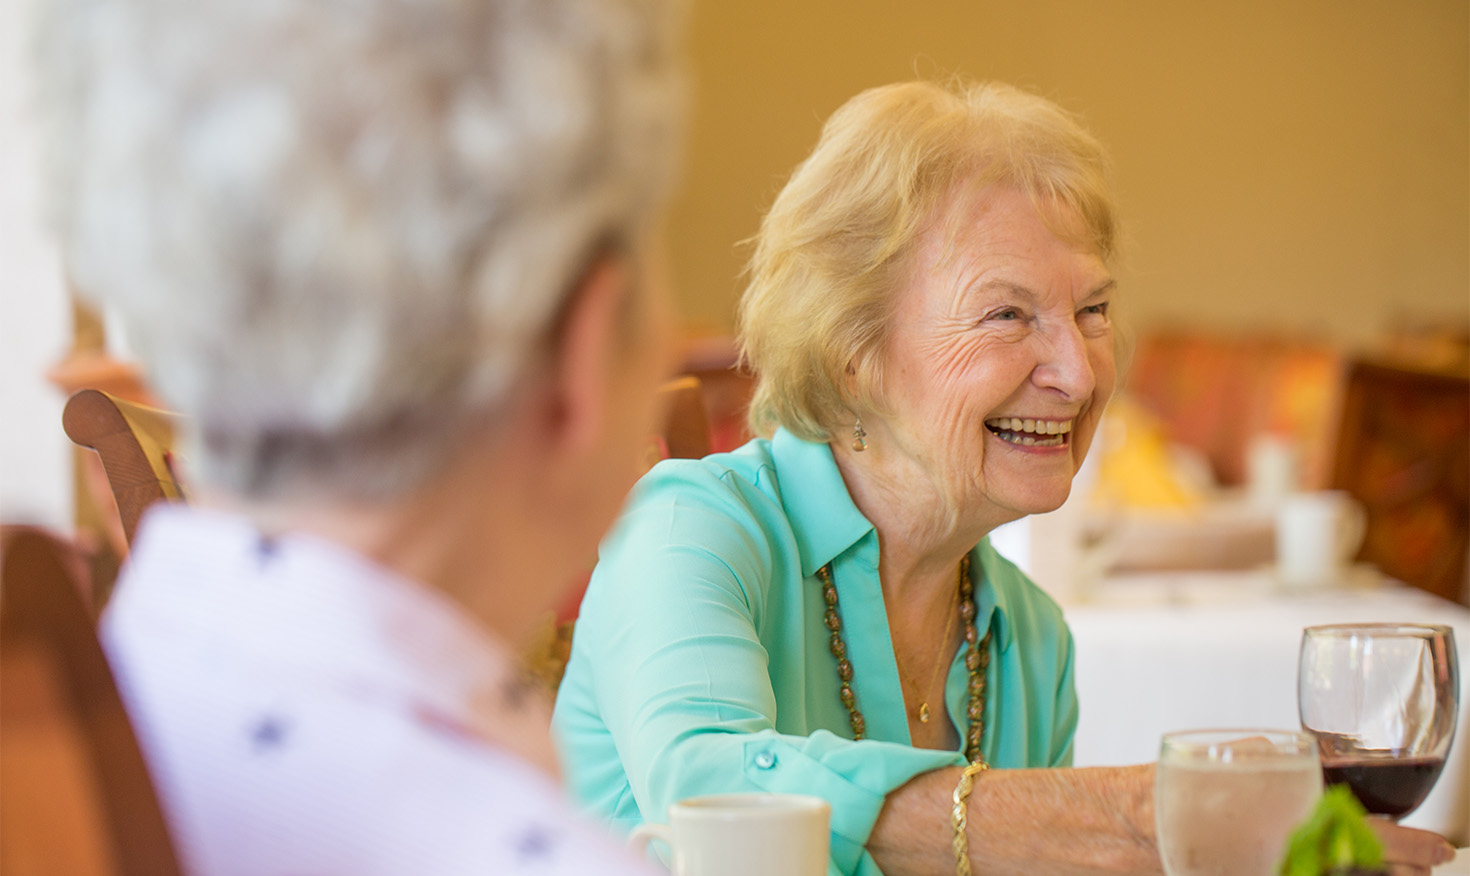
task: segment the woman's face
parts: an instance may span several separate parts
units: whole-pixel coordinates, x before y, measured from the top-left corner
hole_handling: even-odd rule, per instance
[[[1110,309],[1115,284],[1098,254],[1059,238],[1047,227],[1028,196],[1005,187],[956,194],[920,239],[906,284],[900,288],[887,343],[881,394],[888,414],[865,423],[870,447],[897,463],[905,478],[925,477],[946,500],[950,511],[989,528],[1027,514],[1050,511],[1064,503],[1116,381]]]

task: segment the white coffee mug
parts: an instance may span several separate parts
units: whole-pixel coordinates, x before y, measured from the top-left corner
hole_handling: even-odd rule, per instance
[[[1280,580],[1288,588],[1307,589],[1342,582],[1364,535],[1365,515],[1362,507],[1345,492],[1323,491],[1293,494],[1287,497],[1278,510],[1276,532],[1277,567]]]
[[[818,797],[785,794],[739,793],[688,798],[670,807],[668,825],[648,823],[636,827],[628,839],[630,847],[643,852],[650,841],[659,840],[671,848],[674,876],[825,876],[829,855],[829,803]]]

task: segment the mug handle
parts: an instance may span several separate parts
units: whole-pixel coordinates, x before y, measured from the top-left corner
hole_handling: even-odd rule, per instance
[[[628,847],[638,855],[646,858],[648,846],[652,841],[658,841],[669,847],[671,853],[673,846],[672,831],[668,825],[646,822],[635,827],[629,836],[627,842]]]

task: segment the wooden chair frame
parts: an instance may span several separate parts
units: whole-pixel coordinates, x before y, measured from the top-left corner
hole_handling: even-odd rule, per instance
[[[1460,371],[1429,371],[1385,361],[1357,360],[1349,367],[1331,486],[1347,491],[1366,506],[1367,533],[1359,558],[1375,565],[1387,574],[1448,599],[1470,605],[1470,592],[1465,591],[1470,557],[1470,376]]]
[[[58,788],[59,777],[43,788],[34,786],[35,766],[24,762],[28,750],[14,744],[0,746],[0,794],[6,807],[50,805],[48,811],[72,813],[66,825],[46,823],[47,837],[38,830],[19,835],[27,821],[12,817],[3,820],[13,856],[22,857],[21,846],[30,849],[35,872],[58,872],[57,849],[47,854],[46,843],[96,841],[100,838],[67,835],[89,822],[73,809],[80,801],[95,801],[105,828],[102,856],[112,864],[109,872],[126,876],[177,876],[181,873],[165,820],[145,762],[82,597],[82,559],[70,545],[42,531],[25,527],[7,527],[0,539],[0,677],[6,695],[0,702],[0,727],[80,737],[84,772],[91,778],[87,788]],[[45,703],[58,701],[66,718],[58,722]],[[48,682],[38,690],[39,678]]]
[[[665,383],[659,390],[666,407],[660,431],[669,458],[699,459],[711,452],[710,427],[701,382],[696,376],[683,376]]]
[[[182,418],[174,413],[121,400],[99,390],[85,389],[72,395],[63,410],[63,428],[69,438],[78,445],[94,450],[100,458],[117,505],[127,540],[131,544],[143,512],[154,502],[167,500],[182,501],[186,496],[174,470],[171,453],[176,427]]]

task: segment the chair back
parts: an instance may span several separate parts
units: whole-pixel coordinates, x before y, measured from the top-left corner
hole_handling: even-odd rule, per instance
[[[178,876],[180,870],[161,809],[140,750],[81,595],[83,560],[71,545],[41,531],[24,527],[6,527],[0,534],[0,706],[0,808],[0,869],[9,876],[114,874],[118,876]]]
[[[1304,488],[1319,489],[1327,484],[1331,460],[1333,415],[1340,404],[1344,365],[1341,353],[1329,346],[1312,340],[1264,335],[1234,335],[1200,331],[1163,331],[1141,337],[1127,379],[1128,393],[1161,422],[1168,440],[1197,450],[1209,461],[1215,479],[1226,487],[1246,484],[1252,440],[1266,434],[1285,437],[1299,450],[1298,469]]]
[[[1462,369],[1439,371],[1388,362],[1361,360],[1350,363],[1333,468],[1332,487],[1347,491],[1365,507],[1367,524],[1359,559],[1377,565],[1385,574],[1462,604],[1470,605],[1467,583],[1467,556],[1470,552],[1470,375]]]
[[[664,383],[659,392],[666,409],[660,431],[667,458],[699,459],[711,452],[710,426],[700,379],[686,375]]]
[[[95,389],[85,389],[71,396],[63,410],[63,427],[68,437],[76,444],[94,450],[101,459],[121,520],[127,540],[131,544],[139,521],[145,509],[156,501],[182,501],[187,497],[175,471],[172,449],[177,427],[183,421],[181,416],[167,411],[125,401]]]

